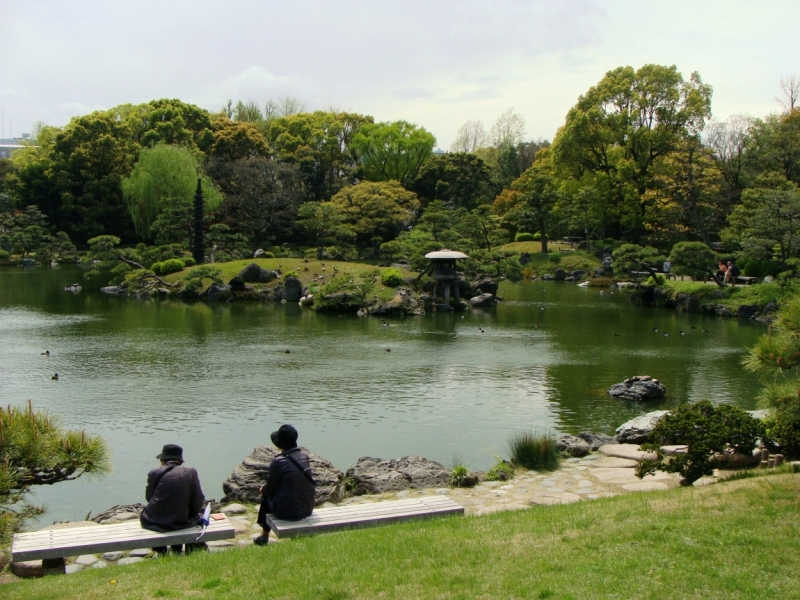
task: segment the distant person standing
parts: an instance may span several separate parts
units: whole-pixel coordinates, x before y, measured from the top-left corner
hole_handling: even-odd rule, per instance
[[[674,278],[674,275],[671,274],[671,262],[667,259],[663,264],[663,265],[662,269],[664,274],[667,279]]]
[[[182,448],[175,444],[166,444],[157,458],[162,464],[148,473],[145,497],[148,503],[140,517],[140,522],[143,528],[160,532],[165,532],[183,529],[197,525],[201,517],[202,508],[205,500],[201,487],[198,474],[196,470],[183,464]],[[186,551],[205,548],[206,544],[201,542],[197,544],[186,544]],[[166,547],[152,548],[162,554],[168,552]],[[172,546],[173,551],[180,552],[183,545]]]

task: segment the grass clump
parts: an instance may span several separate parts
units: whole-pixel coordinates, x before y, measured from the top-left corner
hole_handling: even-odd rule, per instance
[[[551,471],[559,469],[559,454],[554,438],[550,435],[528,431],[514,434],[509,441],[509,449],[512,463],[530,470],[545,471]]]
[[[451,475],[449,483],[450,487],[460,487],[464,488],[469,487],[474,487],[479,481],[477,476],[471,473],[468,466],[460,455],[454,455],[452,462],[452,466]]]
[[[513,464],[500,458],[499,456],[495,455],[495,459],[497,460],[496,464],[491,467],[485,476],[485,481],[505,481],[514,478],[515,473]]]

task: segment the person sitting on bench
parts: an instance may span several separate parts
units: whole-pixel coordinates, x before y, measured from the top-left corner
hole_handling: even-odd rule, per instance
[[[180,530],[197,525],[201,517],[202,508],[205,500],[201,487],[198,473],[194,468],[183,465],[182,448],[175,444],[166,444],[157,458],[162,464],[148,473],[145,496],[148,503],[140,517],[141,526],[146,529],[161,532]],[[186,544],[186,552],[206,548],[206,544],[201,542],[197,544]],[[162,554],[167,553],[167,547],[157,547],[152,550]],[[182,549],[182,545],[173,545],[172,550],[179,553]]]
[[[266,521],[266,513],[274,513],[277,518],[288,520],[301,520],[311,515],[315,504],[315,485],[312,475],[308,455],[297,446],[298,433],[293,426],[284,424],[270,436],[274,445],[282,450],[270,463],[266,484],[261,486],[260,491],[262,498],[257,521],[262,528],[262,535],[255,539],[255,545],[264,545],[268,543],[270,528]]]

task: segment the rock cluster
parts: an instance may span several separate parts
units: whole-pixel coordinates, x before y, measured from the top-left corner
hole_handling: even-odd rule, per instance
[[[414,315],[419,315],[424,314],[424,309],[412,291],[405,287],[399,287],[394,296],[390,301],[373,306],[366,310],[366,314],[381,316]]]
[[[561,434],[556,439],[556,446],[558,450],[567,454],[573,457],[582,457],[590,452],[590,446],[586,441],[578,437],[567,434]]]
[[[229,502],[236,501],[254,503],[259,503],[261,499],[259,489],[266,481],[269,471],[270,462],[279,452],[274,446],[264,445],[256,448],[232,473],[223,483],[223,491],[225,495],[221,502]],[[325,502],[339,502],[345,495],[344,474],[329,461],[303,449],[309,456],[311,468],[316,485],[316,495],[315,504],[319,505]]]
[[[256,263],[250,263],[239,272],[237,276],[241,278],[244,283],[268,283],[279,277],[279,274],[275,271],[265,269]]]
[[[449,484],[450,472],[443,465],[419,456],[406,456],[399,459],[385,459],[366,457],[360,458],[354,466],[347,470],[347,477],[353,480],[355,486],[353,491],[355,495],[382,493],[410,489],[445,487]]]
[[[615,384],[608,388],[607,393],[612,396],[628,400],[641,401],[653,399],[663,398],[667,388],[658,380],[645,375],[646,376],[637,376],[627,379],[621,383]]]
[[[619,444],[640,444],[646,442],[650,433],[657,423],[668,411],[659,410],[650,412],[639,416],[620,425],[616,430],[616,439]]]

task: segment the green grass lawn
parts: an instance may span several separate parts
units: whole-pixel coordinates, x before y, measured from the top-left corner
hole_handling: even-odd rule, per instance
[[[296,539],[265,548],[253,547],[235,548],[225,552],[152,560],[129,566],[85,571],[79,574],[16,582],[0,587],[0,596],[24,599],[78,598],[86,599],[223,598],[327,599],[334,600],[383,598],[490,599],[504,598],[601,599],[731,599],[800,598],[797,582],[800,558],[800,475],[784,474],[741,479],[704,487],[635,494],[565,506],[542,507],[477,517],[449,517]]]

